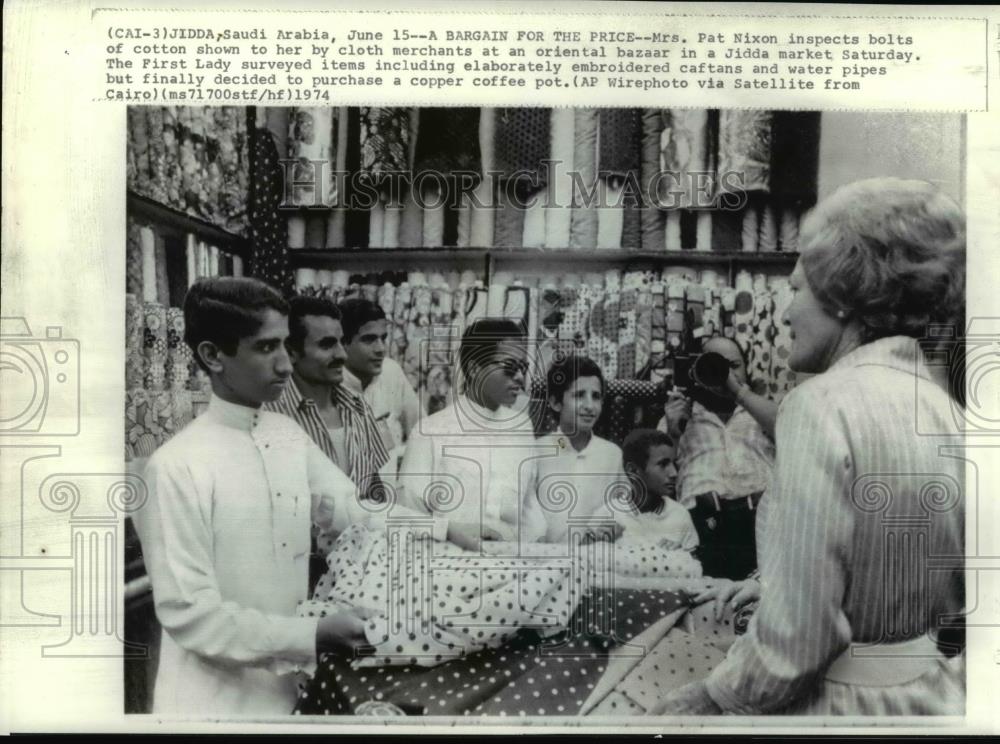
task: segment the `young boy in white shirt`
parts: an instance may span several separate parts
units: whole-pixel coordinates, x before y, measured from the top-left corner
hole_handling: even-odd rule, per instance
[[[630,432],[623,443],[624,468],[631,484],[633,513],[620,515],[617,521],[624,529],[623,537],[654,542],[664,549],[694,550],[698,545],[698,536],[688,510],[676,501],[677,470],[674,462],[676,454],[674,442],[666,433],[650,429],[638,429]]]

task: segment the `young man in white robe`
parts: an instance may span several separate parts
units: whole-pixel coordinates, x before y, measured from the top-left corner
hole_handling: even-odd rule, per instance
[[[261,410],[261,404],[279,397],[293,370],[284,345],[288,335],[287,304],[270,286],[252,279],[214,278],[193,284],[185,301],[185,339],[213,383],[208,409],[152,455],[144,475],[150,498],[135,519],[163,633],[154,700],[154,713],[182,716],[291,714],[297,698],[297,672],[312,673],[322,652],[352,653],[366,644],[362,620],[347,612],[319,618],[295,617],[298,602],[306,599],[311,523],[337,532],[356,522],[377,526],[382,518],[359,500],[355,484],[328,459],[297,423],[279,414]],[[436,521],[432,529],[437,539],[446,536],[446,523]]]

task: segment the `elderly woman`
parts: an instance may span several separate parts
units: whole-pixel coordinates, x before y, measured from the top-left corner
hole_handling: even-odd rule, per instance
[[[790,279],[795,295],[783,321],[789,324],[793,341],[789,363],[793,370],[817,374],[787,395],[777,416],[775,480],[761,503],[757,534],[761,580],[724,586],[719,600],[737,604],[760,595],[760,604],[747,629],[707,679],[677,689],[650,712],[667,714],[786,713],[870,715],[961,714],[964,708],[964,657],[945,658],[935,642],[937,629],[963,607],[963,584],[957,569],[933,570],[933,563],[964,555],[963,462],[938,450],[958,433],[955,404],[925,364],[918,342],[931,324],[959,322],[964,315],[964,219],[957,205],[924,182],[878,179],[847,185],[817,206],[802,225],[802,255]]]

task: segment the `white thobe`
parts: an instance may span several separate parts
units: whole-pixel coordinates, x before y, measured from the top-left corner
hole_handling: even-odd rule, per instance
[[[152,455],[144,475],[150,497],[135,519],[163,633],[154,700],[154,714],[290,714],[297,698],[295,671],[311,672],[315,667],[317,618],[295,617],[297,603],[307,598],[311,521],[338,532],[355,523],[379,524],[382,518],[361,504],[352,481],[325,456],[298,424],[283,415],[231,404],[213,396],[207,410]]]

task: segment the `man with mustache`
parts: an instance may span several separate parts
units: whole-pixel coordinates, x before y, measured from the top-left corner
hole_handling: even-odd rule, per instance
[[[343,342],[343,332],[339,308],[332,301],[317,297],[297,296],[289,302],[289,333],[286,345],[293,368],[291,378],[278,399],[265,405],[266,409],[281,413],[297,421],[326,455],[358,485],[359,492],[376,501],[382,501],[385,496],[378,471],[389,459],[372,412],[365,400],[342,385],[347,355]],[[310,588],[325,570],[325,557],[334,543],[331,535],[319,534],[316,539]]]

